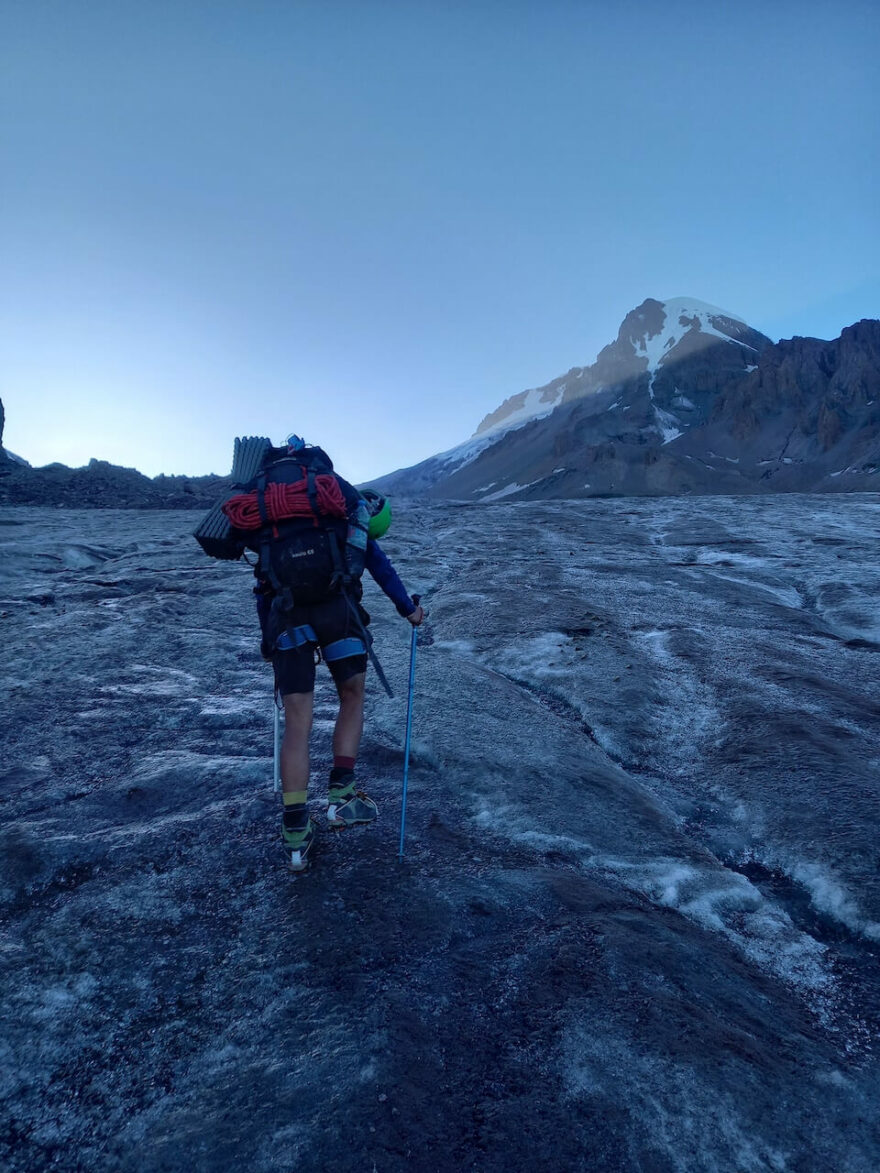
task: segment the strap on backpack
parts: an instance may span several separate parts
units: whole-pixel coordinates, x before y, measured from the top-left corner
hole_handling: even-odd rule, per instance
[[[256,483],[256,488],[257,504],[261,525],[264,526],[269,523],[269,519],[265,502],[265,491],[267,483],[267,477],[265,471],[258,476]]]
[[[318,524],[318,520],[321,515],[318,501],[316,479],[316,474],[313,467],[309,467],[302,470],[307,478],[307,494],[312,512],[316,520],[315,524]]]
[[[268,540],[264,538],[259,551],[258,571],[267,578],[275,595],[280,598],[283,609],[287,612],[292,612],[295,602],[292,590],[281,583],[272,565],[270,546]]]
[[[348,574],[335,531],[328,526],[323,527],[327,535],[333,564],[333,574],[330,586],[333,591],[340,590],[344,593],[351,584],[351,576]]]

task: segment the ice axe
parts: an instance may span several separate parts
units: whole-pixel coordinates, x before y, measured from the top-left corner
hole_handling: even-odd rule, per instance
[[[399,861],[402,862],[404,855],[404,845],[408,774],[411,739],[414,683],[418,627],[412,625],[407,708],[402,798],[399,849]],[[420,596],[413,594],[413,601],[417,608],[420,604]]]

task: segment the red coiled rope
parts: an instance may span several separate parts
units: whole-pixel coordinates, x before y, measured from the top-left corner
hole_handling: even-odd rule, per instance
[[[271,483],[266,486],[264,498],[265,509],[268,520],[274,522],[292,518],[315,516],[308,496],[307,481],[304,476],[300,481],[288,484]],[[234,496],[221,507],[235,529],[251,530],[260,528],[264,523],[260,516],[257,491]],[[315,478],[318,511],[320,515],[346,518],[348,514],[346,503],[340,486],[335,477],[329,474],[318,474]]]

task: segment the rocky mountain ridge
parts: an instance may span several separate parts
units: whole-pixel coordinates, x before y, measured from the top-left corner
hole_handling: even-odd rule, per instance
[[[160,475],[151,479],[134,469],[117,466],[105,461],[93,459],[83,468],[71,468],[59,463],[33,469],[25,460],[8,452],[2,445],[5,411],[0,400],[0,504],[80,508],[209,509],[232,484],[231,478],[211,475],[198,477]]]
[[[591,366],[574,368],[544,386],[513,395],[483,419],[473,436],[462,445],[370,483],[388,493],[477,501],[571,498],[610,495],[734,494],[785,491],[861,491],[880,487],[880,321],[865,319],[845,329],[835,341],[797,337],[777,343],[718,306],[683,297],[663,302],[649,298],[625,316],[616,339],[601,351]],[[0,401],[0,503],[80,507],[209,509],[231,486],[231,477],[147,476],[97,459],[77,470],[58,464],[35,469],[2,448],[4,412]]]
[[[663,303],[649,298],[625,317],[616,340],[601,351],[592,367],[576,368],[545,386],[513,397],[483,420],[474,436],[459,447],[372,483],[383,491],[479,501],[597,496],[864,490],[880,487],[880,322],[866,319],[846,329],[833,342],[799,337],[776,343],[732,314],[693,299],[679,298]]]

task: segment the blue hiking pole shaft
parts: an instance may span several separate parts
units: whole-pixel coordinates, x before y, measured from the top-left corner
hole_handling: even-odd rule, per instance
[[[280,746],[281,742],[280,719],[280,712],[277,703],[273,698],[274,721],[273,754],[273,779],[274,791],[277,792],[281,790],[280,760]]]
[[[409,762],[411,739],[414,684],[417,638],[417,628],[413,626],[411,636],[411,646],[406,728],[402,801],[400,831],[399,854],[399,861],[403,861],[404,849],[405,825]],[[418,606],[419,598],[415,595],[414,600]]]

